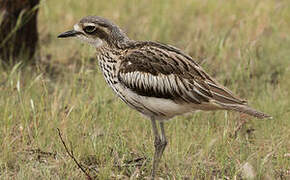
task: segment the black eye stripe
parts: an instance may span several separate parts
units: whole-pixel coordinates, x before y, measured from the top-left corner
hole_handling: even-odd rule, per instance
[[[103,23],[100,23],[97,25],[107,28],[109,27],[108,24]]]

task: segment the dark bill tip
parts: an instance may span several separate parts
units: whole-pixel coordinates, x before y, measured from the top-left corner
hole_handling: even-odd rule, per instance
[[[56,36],[59,38],[62,38],[73,37],[79,34],[80,34],[80,32],[73,30],[71,30],[66,32],[59,34],[61,35]]]

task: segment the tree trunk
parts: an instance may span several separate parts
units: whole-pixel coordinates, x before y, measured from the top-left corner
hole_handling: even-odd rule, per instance
[[[37,25],[37,17],[39,0],[0,0],[0,61],[4,62],[4,64],[13,64],[19,61],[25,61],[30,63],[34,63],[34,55],[37,45],[38,40]]]

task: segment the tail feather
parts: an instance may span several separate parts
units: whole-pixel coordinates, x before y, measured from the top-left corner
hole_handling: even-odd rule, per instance
[[[210,88],[210,90],[213,96],[212,97],[211,103],[212,103],[218,106],[219,108],[227,110],[231,110],[236,111],[250,115],[260,119],[268,118],[272,118],[271,116],[264,113],[256,110],[252,108],[247,105],[247,101],[234,96],[232,92],[224,87],[213,80],[211,81],[213,82],[208,82],[208,84]]]
[[[218,102],[215,102],[218,104],[224,108],[224,109],[229,110],[237,111],[243,113],[245,113],[254,117],[261,119],[268,118],[272,118],[271,116],[264,113],[256,110],[250,107],[245,104],[226,104]]]

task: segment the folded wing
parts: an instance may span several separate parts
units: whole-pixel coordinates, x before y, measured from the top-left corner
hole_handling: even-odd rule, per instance
[[[196,104],[209,103],[212,99],[226,104],[245,104],[245,101],[233,96],[231,92],[218,84],[207,74],[204,71],[198,64],[194,62],[192,58],[184,54],[179,50],[170,46],[151,42],[147,42],[138,46],[138,48],[127,51],[123,58],[118,75],[119,80],[123,85],[140,95],[144,96],[171,99],[178,103],[192,103]]]

